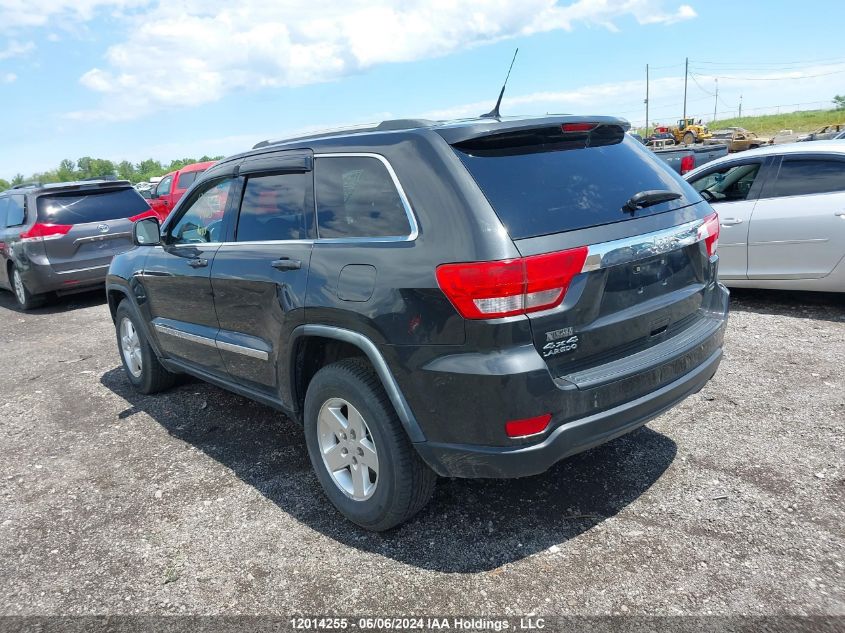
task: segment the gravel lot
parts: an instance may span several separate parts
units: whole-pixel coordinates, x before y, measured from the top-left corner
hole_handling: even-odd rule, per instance
[[[143,397],[132,391],[121,370],[108,311],[100,293],[69,298],[27,315],[14,310],[11,294],[0,291],[0,496],[0,614],[411,614],[845,614],[845,370],[845,296],[745,292],[735,292],[722,369],[703,391],[635,433],[565,461],[542,476],[514,481],[441,480],[432,504],[409,523],[386,535],[367,534],[342,519],[326,502],[311,471],[300,430],[273,410],[193,380],[159,396]]]

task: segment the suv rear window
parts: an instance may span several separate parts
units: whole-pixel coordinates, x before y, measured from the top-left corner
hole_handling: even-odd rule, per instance
[[[559,142],[549,142],[511,147],[502,146],[486,149],[458,145],[453,149],[477,183],[513,239],[521,239],[623,221],[633,217],[621,210],[633,194],[648,190],[667,190],[681,194],[680,198],[641,209],[636,212],[637,217],[669,211],[698,202],[700,198],[694,190],[634,140],[626,138],[597,146]]]
[[[148,210],[150,206],[134,188],[128,187],[121,189],[113,189],[81,192],[77,191],[42,195],[37,200],[38,217],[41,222],[67,225],[110,220],[121,218],[128,218]]]

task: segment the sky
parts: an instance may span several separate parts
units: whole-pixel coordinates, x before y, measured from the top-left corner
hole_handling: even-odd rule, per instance
[[[845,40],[842,36],[839,1],[749,0],[399,0],[141,0],[0,0],[0,179],[52,169],[64,158],[93,157],[133,161],[233,154],[249,148],[259,141],[307,131],[407,117],[448,118],[475,116],[492,108],[516,47],[520,49],[501,109],[503,115],[562,113],[619,115],[640,126],[645,119],[646,64],[649,68],[650,121],[671,123],[683,114],[685,58],[689,58],[687,113],[703,120],[736,115],[741,100],[744,115],[829,107],[832,96],[845,93]]]

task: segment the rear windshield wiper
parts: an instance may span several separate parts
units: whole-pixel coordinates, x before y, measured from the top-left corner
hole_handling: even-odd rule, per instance
[[[640,209],[660,203],[678,199],[682,197],[680,193],[664,190],[646,190],[638,193],[634,195],[627,201],[622,210],[626,212],[633,213]]]

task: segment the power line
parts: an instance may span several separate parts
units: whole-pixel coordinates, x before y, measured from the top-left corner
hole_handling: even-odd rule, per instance
[[[697,60],[689,60],[697,64],[703,64],[719,66],[739,66],[743,67],[766,66],[773,66],[777,67],[801,65],[807,66],[817,64],[826,65],[834,63],[845,63],[845,58],[839,57],[834,58],[829,58],[814,60],[783,62],[721,62]]]
[[[715,96],[714,93],[710,92],[701,86],[698,82],[696,78],[696,74],[691,72],[690,71],[690,75],[698,88],[710,96]]]
[[[699,74],[699,77],[705,77],[732,80],[749,81],[791,81],[814,78],[822,77],[845,73],[845,69],[836,71],[811,75],[778,77],[742,77],[717,75]]]

